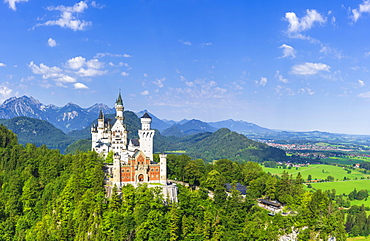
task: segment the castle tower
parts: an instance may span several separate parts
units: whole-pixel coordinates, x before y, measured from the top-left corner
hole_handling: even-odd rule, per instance
[[[116,112],[116,116],[115,118],[120,121],[121,121],[122,125],[123,123],[124,118],[123,114],[124,110],[123,103],[120,91],[119,94],[119,95],[116,101],[115,106]]]
[[[101,136],[104,130],[104,115],[101,109],[99,114],[98,121],[98,125],[97,129],[99,134],[99,136]]]
[[[148,157],[150,157],[150,160],[153,161],[153,139],[155,132],[155,131],[150,129],[151,127],[150,125],[152,121],[152,118],[147,114],[149,113],[145,113],[141,118],[142,129],[137,131],[140,138],[140,150]]]
[[[167,185],[167,176],[166,178],[167,172],[166,164],[167,160],[166,159],[167,155],[165,154],[161,154],[159,155],[160,159],[160,183],[166,185]]]

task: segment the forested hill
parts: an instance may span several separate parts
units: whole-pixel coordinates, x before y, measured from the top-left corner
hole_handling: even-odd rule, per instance
[[[2,124],[15,133],[18,137],[19,143],[24,144],[31,143],[37,146],[45,145],[53,149],[60,149],[62,153],[66,146],[75,141],[75,139],[68,137],[62,130],[58,129],[48,122],[43,120],[32,118],[21,116],[23,117],[15,117],[11,119],[0,119],[0,124]]]
[[[280,149],[268,146],[268,145],[248,139],[243,135],[233,132],[226,128],[223,128],[213,133],[208,132],[180,138],[170,137],[164,137],[156,134],[154,141],[155,151],[170,151],[183,150],[187,152],[185,153],[195,159],[199,158],[207,161],[211,161],[225,158],[236,161],[255,161],[259,162],[271,160],[278,161],[286,161],[287,157],[284,151]]]
[[[80,153],[73,155],[61,155],[58,150],[53,150],[28,144],[24,146],[17,144],[16,136],[0,124],[0,240],[12,241],[21,240],[29,241],[82,240],[136,240],[140,241],[149,240],[157,241],[172,240],[279,240],[281,236],[291,234],[293,230],[298,231],[298,240],[327,240],[334,237],[339,241],[345,241],[345,233],[342,213],[328,195],[320,190],[312,193],[304,191],[301,178],[294,179],[285,172],[281,179],[263,172],[258,164],[251,162],[243,164],[224,160],[212,165],[190,160],[184,164],[182,155],[171,155],[177,160],[169,160],[173,167],[182,167],[189,178],[193,178],[197,171],[200,177],[205,177],[203,186],[198,191],[179,185],[178,202],[166,205],[159,190],[142,185],[136,188],[130,185],[122,187],[122,196],[114,191],[111,198],[105,198],[103,162],[96,152]],[[267,210],[258,207],[256,199],[263,195],[274,195],[295,210],[294,215],[286,216],[278,214],[272,217]],[[247,182],[250,186],[244,199],[237,190],[232,189],[229,196],[225,191],[225,177],[231,178],[230,171],[239,170],[233,177]],[[206,187],[214,191],[214,198],[209,198]],[[168,168],[176,173],[176,168]],[[199,164],[202,168],[196,168]]]

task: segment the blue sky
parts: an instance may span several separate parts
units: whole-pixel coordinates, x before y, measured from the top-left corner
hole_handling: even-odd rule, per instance
[[[229,119],[248,121],[267,128],[302,131],[316,130],[340,133],[361,134],[370,134],[370,1],[315,1],[258,1],[178,0],[64,1],[4,0],[0,6],[0,102],[12,96],[31,95],[42,103],[63,106],[70,101],[86,108],[96,103],[104,103],[112,107],[120,88],[126,110],[138,111],[146,109],[160,118],[179,120],[184,118],[214,121]]]

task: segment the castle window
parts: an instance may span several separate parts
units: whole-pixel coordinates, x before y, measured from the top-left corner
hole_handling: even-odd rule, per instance
[[[128,170],[127,168],[126,172],[130,172],[129,168]]]
[[[151,172],[155,171],[153,170],[155,169],[151,169]]]
[[[158,168],[155,170],[158,171]]]

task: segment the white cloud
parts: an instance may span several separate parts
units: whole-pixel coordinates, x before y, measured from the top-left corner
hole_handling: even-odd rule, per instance
[[[107,73],[107,71],[100,70],[91,68],[86,69],[82,68],[80,68],[76,74],[77,74],[84,77],[90,77],[99,76],[103,75]]]
[[[0,67],[6,67],[6,64],[2,63],[0,63]]]
[[[262,86],[265,86],[266,85],[268,81],[266,77],[263,77],[259,80],[261,81],[256,81],[256,83]]]
[[[89,8],[88,7],[87,3],[85,1],[81,1],[71,6],[73,7],[61,5],[57,6],[56,7],[52,6],[47,7],[47,10],[52,11],[56,10],[61,12],[60,17],[59,19],[46,21],[45,23],[38,24],[35,26],[59,26],[63,28],[68,28],[73,30],[74,31],[78,31],[84,30],[89,26],[93,23],[92,22],[78,19],[77,14],[83,13],[85,9]]]
[[[16,9],[16,3],[23,2],[28,2],[28,0],[4,0],[4,3],[8,3],[9,4],[9,8],[10,8],[15,11]]]
[[[283,83],[288,83],[288,79],[285,79],[282,75],[281,76],[279,71],[278,70],[275,75],[275,78],[279,80],[278,81],[282,82]]]
[[[125,72],[122,72],[121,75],[125,77],[129,76],[129,73]]]
[[[74,70],[78,70],[78,71],[74,73],[80,76],[87,77],[89,77],[98,76],[106,74],[108,72],[105,70],[99,70],[104,67],[104,63],[99,61],[98,59],[93,59],[86,61],[86,59],[81,56],[77,56],[77,57],[72,58],[67,61],[67,67]],[[83,68],[83,67],[87,67],[88,68]]]
[[[96,58],[100,58],[108,56],[111,57],[119,57],[128,58],[132,57],[131,55],[127,54],[120,54],[104,53],[98,53],[93,57]]]
[[[42,75],[43,80],[44,79],[52,79],[58,82],[65,83],[72,83],[76,82],[76,79],[70,76],[63,73],[62,74],[63,70],[58,67],[54,66],[55,67],[50,67],[42,63],[38,66],[32,61],[31,61],[29,65],[28,65],[31,69],[34,74],[37,74]]]
[[[167,79],[165,78],[160,78],[162,79],[157,79],[154,81],[152,82],[160,88],[162,88],[164,86],[163,82]]]
[[[0,93],[1,97],[0,98],[0,102],[2,102],[7,99],[11,97],[12,93],[13,90],[4,85],[0,85]]]
[[[67,62],[68,67],[72,69],[78,69],[84,66],[85,64],[86,59],[80,56],[77,56],[77,57],[69,59]]]
[[[214,45],[210,42],[205,42],[207,43],[201,43],[200,46],[202,47]]]
[[[361,16],[364,13],[370,13],[370,0],[365,0],[367,1],[363,1],[363,3],[359,5],[358,9],[353,9],[352,11],[352,15],[351,17],[354,22],[358,22],[357,21]]]
[[[365,86],[365,82],[361,80],[358,80],[358,85],[361,87]]]
[[[330,71],[330,66],[327,65],[322,63],[310,63],[306,62],[306,63],[293,66],[291,72],[292,74],[303,75],[312,75],[316,74],[321,71],[331,72]]]
[[[89,89],[87,86],[81,83],[75,83],[74,86],[75,89]]]
[[[287,95],[295,95],[295,93],[291,88],[283,86],[278,85],[275,89],[275,94],[280,96]]]
[[[279,48],[283,49],[283,56],[280,58],[295,58],[296,56],[295,57],[296,50],[291,46],[284,44],[279,47]]]
[[[28,65],[31,69],[34,74],[48,75],[53,74],[59,73],[63,70],[58,67],[54,66],[55,67],[50,67],[42,63],[38,66],[32,61],[31,61],[29,65]]]
[[[180,39],[179,42],[185,45],[188,45],[189,46],[193,44],[189,41],[185,41]]]
[[[305,36],[301,34],[303,32],[312,28],[315,23],[317,23],[322,24],[326,22],[326,18],[325,18],[314,9],[307,9],[306,11],[306,15],[301,18],[298,18],[294,12],[287,12],[285,15],[285,20],[289,23],[287,31],[289,37],[294,38],[306,39],[310,39],[310,37]]]
[[[91,4],[92,7],[96,8],[101,9],[105,7],[105,5],[103,4],[96,3],[96,1],[92,1]]]
[[[104,67],[104,63],[103,62],[99,62],[98,59],[92,59],[86,62],[86,66],[89,68],[98,69],[100,69]]]
[[[143,75],[145,78],[148,77],[148,74],[144,73]]]
[[[304,94],[313,95],[316,93],[309,88],[300,88],[297,93],[300,94]]]
[[[356,96],[360,97],[365,98],[370,98],[370,91],[368,92],[361,93]]]
[[[140,94],[144,96],[149,94],[149,92],[150,91],[146,90],[140,93]]]
[[[49,38],[48,41],[48,45],[49,47],[53,47],[57,46],[57,44],[56,40],[52,39],[53,38]]]

